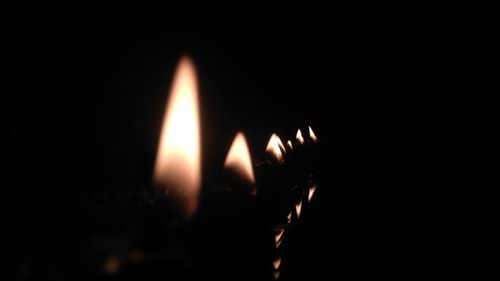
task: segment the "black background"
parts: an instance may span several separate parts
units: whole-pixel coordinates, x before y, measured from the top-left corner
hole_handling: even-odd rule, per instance
[[[411,124],[401,119],[402,113],[414,109],[422,81],[434,78],[421,71],[433,46],[417,28],[425,20],[415,16],[411,7],[402,7],[396,14],[389,7],[334,4],[277,3],[201,4],[187,0],[160,5],[129,2],[109,7],[83,3],[30,6],[13,2],[6,18],[4,64],[7,73],[2,104],[5,128],[4,160],[8,167],[2,180],[6,187],[4,198],[43,186],[57,191],[72,189],[100,190],[118,186],[149,185],[163,112],[173,71],[180,56],[189,53],[198,67],[201,95],[204,178],[209,179],[220,169],[227,149],[236,132],[241,129],[246,133],[253,153],[260,155],[271,132],[277,132],[286,139],[294,137],[297,128],[312,125],[322,142],[324,191],[317,220],[328,226],[316,226],[308,254],[316,258],[303,270],[333,277],[340,275],[388,276],[409,265],[398,257],[412,255],[416,242],[407,242],[405,236],[416,229],[405,228],[408,218],[404,213],[414,182],[404,178],[405,169],[397,166],[402,156],[387,150],[402,147],[401,143],[414,136],[398,132]]]

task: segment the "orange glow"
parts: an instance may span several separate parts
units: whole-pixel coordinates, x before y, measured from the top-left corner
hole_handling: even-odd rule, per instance
[[[276,248],[279,248],[282,242],[282,240],[279,240],[275,242]]]
[[[310,202],[313,196],[313,195],[317,188],[317,186],[312,186],[309,188],[308,197],[308,202]]]
[[[252,165],[252,161],[250,155],[248,146],[244,135],[242,132],[238,132],[232,144],[225,161],[224,167],[233,170],[251,184],[255,184],[255,179]]]
[[[276,141],[278,144],[283,153],[286,153],[286,151],[285,147],[282,142],[280,138],[278,138],[280,137],[276,135]]]
[[[304,144],[304,140],[300,129],[299,128],[296,135],[296,139],[300,144]]]
[[[278,232],[275,236],[275,242],[277,242],[281,240],[282,235],[283,235],[285,230],[284,228],[280,228],[278,231]]]
[[[314,141],[312,142],[317,142],[318,139],[317,138],[310,126],[308,127],[309,131],[309,134],[310,138]]]
[[[293,148],[291,140],[288,140],[287,142],[287,146],[291,149],[289,150],[293,150]]]
[[[280,274],[280,272],[279,271],[275,271],[273,274],[274,278],[277,279],[279,278]]]
[[[279,162],[283,162],[283,158],[279,143],[281,143],[281,142],[277,136],[277,135],[273,133],[270,139],[266,148],[266,152],[271,154],[274,158],[276,160]]]
[[[201,152],[198,101],[198,88],[194,64],[189,57],[183,57],[178,64],[172,84],[162,127],[154,172],[154,184],[173,197],[182,209],[185,215],[189,216],[195,214],[198,204],[198,197],[201,180],[201,165],[200,156]]]
[[[119,259],[115,256],[111,256],[107,258],[104,263],[104,271],[109,274],[116,274],[119,270],[121,266],[121,263]]]
[[[292,212],[291,212],[287,215],[287,219],[288,223],[290,223],[292,218]]]
[[[281,262],[281,258],[279,257],[277,258],[273,261],[273,265],[275,270],[279,270],[278,269],[280,266]]]
[[[297,218],[301,218],[300,217],[302,206],[302,201],[298,201],[300,202],[296,203],[296,206],[295,204]]]

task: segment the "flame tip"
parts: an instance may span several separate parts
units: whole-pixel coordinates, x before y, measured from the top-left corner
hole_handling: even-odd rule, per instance
[[[234,170],[241,176],[251,184],[255,184],[255,179],[252,162],[248,145],[245,135],[242,131],[238,131],[232,143],[224,163],[224,168],[229,168]]]
[[[284,160],[283,157],[283,153],[286,152],[286,151],[280,139],[277,135],[278,134],[273,133],[270,139],[266,148],[266,152],[270,153],[276,161],[281,162]]]
[[[312,126],[308,126],[309,135],[310,137],[313,141],[313,142],[317,142],[318,138],[317,137],[313,131],[311,127]]]

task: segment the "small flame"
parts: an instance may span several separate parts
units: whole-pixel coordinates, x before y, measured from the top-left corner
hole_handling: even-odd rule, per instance
[[[178,64],[171,89],[160,137],[159,145],[154,172],[154,181],[156,185],[172,195],[183,210],[185,214],[189,216],[195,213],[198,205],[198,197],[201,181],[200,138],[197,79],[194,65],[190,58],[184,56]]]
[[[277,270],[279,269],[281,262],[281,258],[279,257],[277,257],[273,262],[274,269]]]
[[[292,218],[292,212],[291,212],[287,215],[287,219],[288,223],[290,223]]]
[[[296,135],[296,139],[300,144],[304,144],[304,140],[300,129],[299,128]]]
[[[275,242],[277,242],[281,240],[282,236],[283,235],[285,230],[284,228],[280,228],[280,229],[276,235],[275,236]]]
[[[276,248],[279,248],[282,242],[282,240],[279,240],[275,242]]]
[[[274,278],[277,279],[279,278],[280,274],[280,272],[279,271],[275,271],[273,274]]]
[[[233,170],[250,183],[255,185],[255,179],[252,165],[252,161],[250,155],[246,139],[242,132],[238,132],[232,144],[225,161],[224,167],[228,168]]]
[[[286,151],[285,147],[282,142],[280,138],[278,138],[280,137],[276,135],[275,139],[283,153],[286,153]]]
[[[276,134],[273,133],[270,139],[266,148],[266,152],[270,153],[278,162],[282,162],[283,160],[282,151],[281,153],[280,145],[281,141],[279,139]]]
[[[300,202],[296,203],[295,207],[296,209],[297,218],[301,218],[300,217],[302,206],[302,201],[298,201]]]
[[[287,144],[291,151],[292,149],[293,151],[293,148],[291,140],[289,140],[288,139]]]
[[[308,202],[310,202],[313,196],[313,195],[317,188],[317,186],[313,185],[315,186],[311,186],[309,189],[308,198]]]
[[[318,139],[317,138],[315,134],[309,125],[308,130],[309,128],[309,132],[310,138],[314,141],[312,142],[317,142]]]

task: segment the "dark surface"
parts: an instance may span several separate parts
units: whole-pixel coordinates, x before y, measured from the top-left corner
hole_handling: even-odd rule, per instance
[[[398,157],[388,156],[388,148],[399,148],[409,136],[393,132],[411,125],[401,120],[402,113],[410,109],[429,74],[421,73],[418,67],[426,63],[428,46],[411,20],[405,19],[412,14],[405,9],[396,14],[386,12],[383,7],[335,5],[331,6],[280,4],[197,4],[191,1],[166,4],[162,7],[130,2],[111,8],[83,3],[32,6],[14,1],[9,4],[5,36],[5,67],[8,71],[2,97],[2,162],[7,163],[2,179],[3,234],[8,238],[3,241],[10,265],[8,271],[19,277],[31,272],[36,261],[56,257],[70,268],[83,262],[69,260],[50,245],[69,245],[85,250],[86,245],[77,241],[108,225],[95,226],[90,222],[63,227],[61,222],[95,218],[106,221],[102,212],[87,214],[77,194],[94,192],[122,198],[124,190],[149,188],[159,132],[172,75],[179,56],[187,53],[193,57],[199,72],[202,125],[204,180],[209,183],[217,182],[226,152],[236,132],[241,129],[246,133],[253,155],[261,155],[272,132],[278,133],[284,141],[295,136],[297,128],[304,130],[311,124],[321,141],[322,151],[316,161],[322,172],[321,185],[302,225],[292,229],[292,247],[286,249],[283,278],[321,280],[339,277],[398,277],[398,271],[415,265],[398,257],[412,255],[418,241],[404,239],[412,229],[403,226],[410,218],[402,214],[411,200],[407,190],[413,190],[414,181],[406,179]],[[185,249],[180,248],[171,255],[182,261]],[[67,276],[44,276],[51,280],[76,280]],[[57,201],[54,197],[66,195],[77,199]],[[234,274],[246,274],[247,268],[238,271],[233,266]],[[226,266],[211,260],[210,265]],[[95,274],[90,264],[87,274]],[[170,274],[158,271],[158,277]]]

